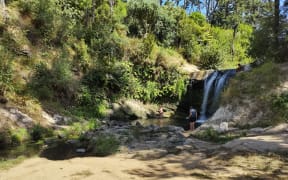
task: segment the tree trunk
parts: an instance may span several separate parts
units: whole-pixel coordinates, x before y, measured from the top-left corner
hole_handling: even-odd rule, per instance
[[[280,0],[275,0],[274,5],[274,28],[275,48],[276,48],[276,50],[279,45],[279,41],[278,36],[279,38],[280,21]]]

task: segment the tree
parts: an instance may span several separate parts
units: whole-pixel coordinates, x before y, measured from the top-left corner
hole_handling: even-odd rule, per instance
[[[279,46],[279,42],[278,37],[279,39],[280,21],[279,23],[280,19],[280,2],[279,0],[275,0],[274,5],[274,31],[275,43],[275,47],[278,47]]]

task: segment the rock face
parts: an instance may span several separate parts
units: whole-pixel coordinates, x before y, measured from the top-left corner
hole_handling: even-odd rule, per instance
[[[16,108],[0,108],[0,130],[4,124],[2,123],[5,123],[18,126],[19,127],[28,128],[33,126],[33,119]]]
[[[228,123],[228,127],[242,126],[251,125],[252,125],[256,123],[265,117],[265,113],[255,107],[257,107],[253,102],[249,102],[247,101],[242,105],[236,106],[238,107],[233,107],[230,105],[223,106],[218,109],[211,118],[210,118],[199,128],[201,129],[205,129],[209,127],[218,128],[219,128],[221,123],[225,122]]]
[[[258,136],[250,137],[245,137],[238,139],[236,139],[225,144],[223,147],[235,152],[237,151],[254,152],[275,152],[286,153],[288,148],[288,142],[287,137],[288,139],[288,134],[286,133],[287,134],[267,135]]]

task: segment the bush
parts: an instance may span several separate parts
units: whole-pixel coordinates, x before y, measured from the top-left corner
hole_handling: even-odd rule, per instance
[[[6,50],[0,46],[0,81],[0,96],[3,95],[1,96],[5,95],[6,91],[12,90],[13,89],[12,80],[12,62],[10,57]]]
[[[219,51],[216,49],[212,47],[208,47],[204,49],[203,49],[200,57],[200,61],[198,63],[199,67],[203,69],[217,69],[217,68],[222,62]]]
[[[98,156],[107,156],[112,154],[116,152],[117,152],[118,149],[120,144],[116,138],[112,135],[99,135],[94,141],[93,139],[92,145],[94,146],[92,150],[92,154]]]
[[[50,99],[53,97],[53,93],[51,87],[52,82],[53,84],[53,76],[51,72],[48,68],[47,64],[43,63],[39,63],[41,64],[36,65],[34,71],[35,71],[32,78],[30,83],[29,84],[31,90],[41,99],[45,100]]]
[[[93,130],[99,126],[99,122],[97,120],[93,119],[92,119],[88,122],[78,122],[74,123],[70,126],[60,131],[59,134],[63,135],[65,138],[66,139],[76,139],[81,138],[81,137],[85,132],[89,130]]]
[[[88,123],[88,130],[93,130],[97,129],[100,125],[100,121],[97,119],[90,119]]]
[[[225,133],[221,133],[217,131],[211,127],[210,127],[206,129],[197,133],[195,136],[200,139],[204,140],[209,141],[220,143],[224,143],[233,139],[238,138],[242,136],[245,136],[245,133],[242,132],[237,134],[238,133],[231,133],[229,132]]]
[[[50,129],[44,127],[39,124],[35,124],[37,125],[34,125],[30,131],[30,136],[31,140],[36,141],[42,140],[43,139],[47,137],[53,136],[53,131]]]
[[[73,81],[72,80],[72,73],[70,69],[70,64],[66,58],[65,55],[61,55],[63,56],[56,60],[54,60],[51,70],[50,67],[49,69],[47,64],[43,63],[36,65],[33,76],[30,82],[29,86],[33,93],[41,99],[44,100],[50,100],[54,98],[61,101],[63,103],[65,99],[65,102],[73,100],[74,97],[76,92],[76,86],[77,84]]]
[[[32,15],[30,14],[34,11],[33,10],[35,3],[33,3],[33,0],[22,0],[18,1],[18,4],[21,14],[26,15]]]
[[[23,143],[23,142],[28,140],[29,138],[29,132],[28,134],[27,129],[23,128],[19,128],[19,129],[12,130],[10,131],[11,133],[11,143],[14,145],[19,145]]]
[[[274,113],[274,121],[285,122],[287,122],[288,116],[288,92],[285,92],[279,95],[273,96],[271,97],[272,101],[272,109]]]
[[[11,134],[9,130],[8,129],[4,129],[0,131],[0,149],[4,149],[8,147],[10,145],[11,145],[12,140],[11,139]]]
[[[84,40],[85,39],[80,39],[82,40],[75,43],[74,44],[74,49],[76,50],[77,54],[75,58],[74,59],[73,66],[84,73],[88,71],[88,69],[91,64],[91,58],[88,52],[89,48],[86,44]]]

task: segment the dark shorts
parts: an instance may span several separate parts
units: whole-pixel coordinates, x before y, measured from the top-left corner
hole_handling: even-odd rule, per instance
[[[196,122],[197,118],[195,117],[190,117],[189,120],[189,122]]]

